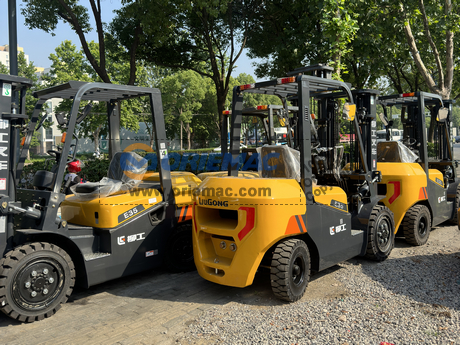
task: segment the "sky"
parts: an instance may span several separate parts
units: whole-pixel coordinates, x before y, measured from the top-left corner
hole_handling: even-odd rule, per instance
[[[18,46],[24,48],[25,54],[29,55],[29,60],[37,67],[50,67],[51,62],[48,58],[51,53],[54,53],[56,47],[65,40],[71,40],[77,47],[81,47],[78,37],[74,31],[72,31],[68,25],[62,22],[59,23],[55,32],[55,37],[39,29],[29,30],[24,24],[24,18],[21,13],[21,8],[24,6],[22,0],[17,0],[17,24]],[[8,0],[0,0],[0,45],[9,44],[8,21]],[[246,73],[251,75],[257,80],[251,63],[252,61],[243,53],[240,57],[237,62],[238,67],[231,73],[235,77],[241,73]],[[121,0],[101,0],[101,4],[103,11],[102,18],[108,24],[113,16],[113,10],[121,7]],[[94,30],[87,35],[88,42],[92,40],[97,41],[97,36]],[[88,2],[82,1],[83,4]]]

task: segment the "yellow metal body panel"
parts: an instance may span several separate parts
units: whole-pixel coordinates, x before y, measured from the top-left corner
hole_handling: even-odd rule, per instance
[[[442,172],[436,169],[429,169],[429,179],[444,188],[444,178]]]
[[[147,193],[142,193],[142,190],[138,189],[130,193],[118,194],[102,198],[98,198],[90,200],[83,200],[75,196],[71,196],[65,199],[61,205],[61,218],[69,223],[98,228],[113,228],[134,216],[143,212],[163,200],[159,191],[155,189],[149,189]],[[139,205],[143,205],[144,210],[134,213],[129,211]],[[123,221],[119,222],[119,216],[123,215]]]
[[[143,212],[163,200],[161,193],[156,188],[136,188],[130,192],[115,194],[107,197],[88,200],[80,199],[72,195],[67,197],[61,204],[61,218],[70,223],[85,226],[100,228],[113,228],[135,215],[129,213],[135,206],[142,205],[144,208]],[[193,191],[198,187],[201,182],[194,174],[187,172],[171,172],[171,180],[177,208],[187,205],[192,205],[193,201]],[[144,176],[144,182],[149,181],[154,182],[159,181],[159,173],[149,173]],[[119,215],[123,215],[124,220],[119,222]],[[128,211],[127,218],[124,215]]]
[[[305,196],[298,182],[292,179],[264,179],[260,178],[248,179],[233,177],[208,177],[199,187],[201,193],[195,197],[193,242],[195,262],[198,272],[203,278],[219,284],[240,287],[244,287],[252,284],[255,274],[266,251],[282,238],[307,231],[302,219],[293,217],[306,214],[306,201]]]
[[[218,171],[214,172],[204,172],[197,175],[198,178],[202,181],[207,177],[224,177],[228,176],[228,172],[226,171]],[[253,178],[258,178],[260,177],[258,172],[256,171],[238,171],[238,177]]]
[[[377,170],[381,171],[382,175],[382,181],[378,184],[385,184],[387,187],[386,197],[381,201],[394,213],[395,229],[396,234],[406,213],[413,205],[422,200],[427,200],[426,188],[427,186],[427,178],[423,169],[419,163],[391,163],[377,162]],[[434,169],[429,169],[430,179],[434,180],[440,173],[442,182],[442,173]]]
[[[326,205],[331,206],[342,211],[347,212],[347,209],[338,208],[334,206],[333,200],[341,203],[345,205],[348,204],[346,192],[342,188],[334,186],[313,186],[313,193],[315,202]]]

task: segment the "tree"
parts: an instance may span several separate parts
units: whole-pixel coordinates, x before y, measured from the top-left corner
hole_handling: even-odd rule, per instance
[[[356,20],[342,0],[310,1],[293,0],[288,2],[280,0],[265,3],[257,9],[254,22],[251,27],[251,32],[247,42],[250,57],[263,59],[263,62],[257,64],[256,73],[258,77],[268,76],[273,77],[284,76],[287,72],[299,67],[319,63],[333,63],[339,78],[343,68],[341,60],[348,49],[348,44],[358,29]]]
[[[454,47],[454,34],[459,32],[460,27],[458,24],[460,18],[459,11],[459,5],[456,1],[453,5],[451,0],[446,0],[443,4],[433,1],[429,1],[419,0],[417,5],[404,4],[398,1],[401,17],[400,25],[405,35],[408,47],[418,71],[422,77],[428,90],[433,93],[440,95],[444,99],[450,99],[452,90],[454,73],[454,50],[460,53],[460,49]],[[434,117],[438,115],[432,112],[432,118],[428,138],[431,143],[434,139]],[[455,97],[456,98],[460,97],[460,93]]]
[[[180,71],[163,79],[160,88],[162,92],[162,97],[164,112],[168,119],[167,121],[169,129],[174,128],[171,132],[175,133],[177,129],[176,123],[180,123],[179,128],[180,134],[184,128],[187,138],[187,149],[191,150],[191,136],[193,129],[191,126],[193,116],[198,114],[206,94],[206,90],[203,86],[203,78],[197,73],[193,71]],[[170,132],[169,136],[175,136]],[[182,149],[182,140],[181,142],[181,151]]]
[[[79,0],[22,0],[25,4],[21,11],[25,18],[25,24],[31,29],[40,29],[53,35],[60,20],[66,23],[74,30],[80,41],[84,53],[91,67],[103,82],[110,83],[112,82],[107,69],[107,48],[105,38],[104,24],[101,17],[102,9],[100,0],[89,0],[91,10],[96,28],[98,39],[98,48],[95,52],[91,47],[85,35],[90,32],[93,28],[90,23],[90,16],[86,7],[80,4]],[[130,72],[125,77],[124,84],[133,85],[136,79],[136,58],[137,49],[136,45],[132,45],[130,50],[129,67]],[[134,30],[134,39],[136,40],[136,30]]]
[[[225,0],[218,2],[201,0],[197,2],[185,1],[164,2],[160,0],[146,0],[141,3],[133,0],[128,0],[129,6],[137,6],[135,13],[143,13],[144,15],[135,17],[140,21],[145,44],[139,46],[139,53],[142,58],[157,65],[175,69],[192,70],[213,80],[216,90],[217,107],[220,125],[222,121],[226,97],[229,90],[229,84],[232,71],[245,46],[254,5],[251,1],[239,0],[233,1]],[[156,37],[160,25],[164,27],[161,21],[166,21],[169,26],[165,31],[168,35],[161,40]],[[122,35],[116,35],[125,47],[129,50],[129,41],[122,41]]]
[[[86,60],[82,50],[77,50],[76,46],[70,41],[65,40],[55,50],[55,54],[51,54],[49,58],[52,62],[50,73],[43,76],[43,81],[49,86],[58,85],[73,80],[84,81],[88,82],[99,81],[99,76],[93,70]],[[108,127],[107,118],[107,110],[105,104],[94,104],[92,111],[85,120],[79,125],[78,132],[78,136],[89,137],[93,141],[96,151],[99,146],[99,140],[102,135],[106,135]],[[121,126],[135,131],[139,129],[139,118],[133,114],[138,111],[135,110],[143,106],[133,101],[130,107],[123,107],[120,120]],[[109,75],[114,74],[114,80],[123,79],[123,73],[127,73],[126,63],[118,61],[113,61],[109,59],[106,64],[106,69]],[[56,109],[56,112],[63,111],[68,113],[72,104],[72,100],[63,100]],[[93,52],[98,50],[97,44],[93,42],[89,42],[88,47]],[[82,102],[83,107],[86,103]]]

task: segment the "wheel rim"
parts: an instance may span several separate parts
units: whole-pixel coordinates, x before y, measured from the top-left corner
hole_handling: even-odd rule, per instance
[[[173,258],[177,258],[177,262],[180,263],[185,263],[191,261],[193,261],[193,246],[191,240],[191,235],[190,237],[188,233],[187,236],[183,235],[180,236],[175,239],[172,246],[172,250]]]
[[[302,284],[304,280],[305,270],[305,262],[302,257],[301,255],[297,255],[292,265],[291,274],[291,278],[293,283],[298,286]]]
[[[422,216],[419,221],[418,226],[418,232],[421,237],[425,237],[427,235],[428,229],[428,221],[426,217],[424,216]]]
[[[64,268],[59,262],[51,258],[37,258],[26,263],[20,268],[14,277],[11,294],[14,301],[21,308],[28,311],[35,311],[45,309],[57,299],[63,291],[64,285],[64,276],[65,278]]]
[[[377,225],[377,241],[378,247],[380,251],[384,252],[388,249],[391,244],[391,228],[389,219],[387,217],[383,217]]]

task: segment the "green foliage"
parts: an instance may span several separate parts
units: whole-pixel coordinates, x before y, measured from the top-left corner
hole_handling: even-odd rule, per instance
[[[111,161],[107,158],[101,159],[90,157],[91,158],[82,161],[84,165],[81,171],[78,175],[84,179],[91,182],[99,182],[102,178],[107,176],[108,169]]]
[[[199,112],[203,105],[203,101],[206,95],[206,89],[203,87],[206,83],[201,75],[193,71],[181,71],[166,77],[162,81],[160,85],[160,89],[162,93],[162,97],[164,113],[166,118],[165,121],[167,125],[167,133],[170,138],[177,136],[181,130],[181,123],[184,131],[188,139],[188,149],[191,149],[191,136],[194,131],[192,124],[193,117],[200,116]]]
[[[25,19],[25,24],[31,29],[40,29],[54,36],[59,20],[64,19],[58,14],[63,14],[67,12],[66,8],[60,4],[60,2],[56,0],[22,0],[26,4],[21,8],[21,12]],[[79,23],[81,23],[81,27],[84,33],[87,33],[91,31],[91,27],[89,23],[89,17],[87,8],[85,6],[79,5],[77,0],[66,0],[66,6],[71,9]]]
[[[142,2],[127,0],[124,10],[118,13],[120,19],[132,20],[139,21],[142,32],[139,48],[139,54],[145,61],[169,68],[192,70],[212,80],[216,89],[216,98],[217,112],[220,124],[222,120],[222,113],[229,88],[230,75],[244,47],[245,38],[248,32],[248,17],[253,11],[249,8],[255,4],[245,0],[230,1],[226,0],[217,2],[213,1],[184,2],[180,1],[146,0]],[[132,41],[126,33],[126,29],[117,29],[117,33],[114,34],[125,48],[129,49]]]

